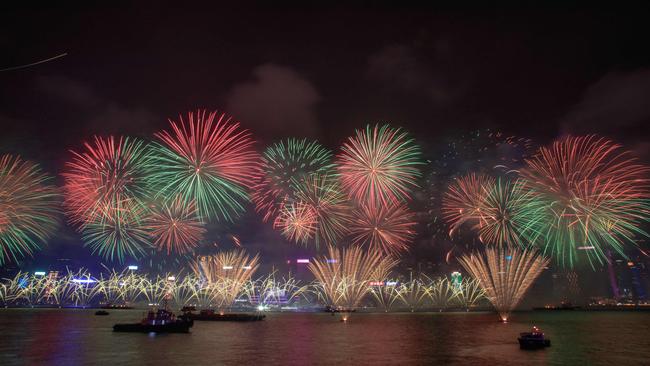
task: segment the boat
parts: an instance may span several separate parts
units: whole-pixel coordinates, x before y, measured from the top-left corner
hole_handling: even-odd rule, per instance
[[[200,321],[261,321],[267,316],[263,314],[235,313],[230,313],[216,312],[210,309],[206,309],[199,312],[200,313],[187,312],[184,314],[188,319]]]
[[[550,347],[550,340],[545,338],[544,333],[537,327],[533,325],[532,331],[528,332],[520,333],[520,337],[518,338],[519,344],[521,349],[539,349],[547,347]]]
[[[104,310],[99,310],[95,312],[95,315],[100,316],[110,315],[108,314],[110,313]]]
[[[105,304],[100,306],[101,309],[122,309],[126,310],[129,309],[133,309],[133,307],[123,304],[112,304],[108,303],[110,304]]]
[[[334,313],[349,313],[356,312],[356,309],[340,307],[340,306],[334,307],[336,306],[329,305],[327,306],[326,306],[324,310],[325,312]]]
[[[119,332],[163,333],[188,333],[190,328],[193,326],[193,320],[190,319],[185,315],[177,317],[171,312],[165,309],[159,309],[156,311],[150,310],[140,323],[115,324],[112,331]]]
[[[551,311],[570,310],[577,310],[581,309],[581,306],[574,306],[572,303],[568,302],[563,302],[559,305],[546,305],[543,307],[534,307],[533,310],[538,311]]]

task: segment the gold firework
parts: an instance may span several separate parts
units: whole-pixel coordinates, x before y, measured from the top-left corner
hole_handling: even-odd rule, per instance
[[[340,249],[329,247],[328,256],[315,259],[309,264],[309,268],[316,279],[316,286],[319,296],[330,305],[339,308],[354,309],[370,290],[370,281],[383,281],[398,261],[391,256],[386,256],[378,251],[366,252],[356,245],[351,247]]]
[[[502,320],[507,321],[508,315],[519,303],[528,289],[550,261],[534,251],[508,248],[487,248],[483,254],[475,253],[462,256],[459,260],[465,269],[476,279],[485,292],[487,298],[492,303]]]
[[[204,256],[200,257],[193,263],[192,267],[195,273],[205,279],[207,283],[205,290],[210,296],[211,302],[216,304],[217,307],[222,308],[231,306],[234,301],[241,292],[244,286],[250,279],[252,275],[257,269],[259,265],[259,254],[252,258],[243,250],[233,250],[228,252],[222,252],[212,256]]]

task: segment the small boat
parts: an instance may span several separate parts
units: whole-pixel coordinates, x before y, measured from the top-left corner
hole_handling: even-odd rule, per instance
[[[167,333],[189,333],[189,328],[193,326],[193,321],[185,315],[177,317],[170,311],[163,309],[159,309],[156,311],[152,310],[148,312],[146,317],[139,323],[115,324],[112,331],[118,332]]]
[[[133,307],[123,304],[112,304],[108,303],[110,304],[105,304],[100,306],[101,309],[122,309],[126,310],[129,309],[133,309]]]
[[[205,310],[201,310],[198,314],[190,312],[187,312],[184,314],[188,319],[200,321],[261,321],[267,316],[263,314],[233,313],[226,313],[216,312],[212,310],[207,309]]]
[[[95,315],[100,316],[110,315],[108,314],[110,313],[104,310],[99,310],[95,312]]]
[[[563,302],[559,305],[546,305],[542,307],[534,307],[533,310],[538,311],[553,311],[572,310],[580,310],[582,306],[574,306],[572,303],[568,302]]]
[[[341,306],[336,307],[331,305],[328,305],[324,310],[325,312],[334,313],[349,313],[356,312],[356,309],[340,307]]]
[[[518,339],[521,349],[539,349],[547,347],[550,347],[550,340],[545,338],[544,334],[538,327],[534,326],[531,332],[520,333],[520,337]]]

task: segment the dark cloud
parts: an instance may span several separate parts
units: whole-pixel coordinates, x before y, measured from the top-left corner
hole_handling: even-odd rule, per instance
[[[452,102],[462,95],[467,81],[460,77],[458,72],[447,67],[447,62],[451,57],[449,42],[441,40],[434,43],[432,48],[426,48],[399,44],[386,46],[376,53],[371,55],[368,60],[368,69],[367,74],[370,79],[375,80],[400,93],[404,92],[421,95],[438,105],[445,105]]]
[[[144,107],[128,107],[100,95],[88,85],[64,76],[45,76],[37,78],[37,88],[48,95],[56,98],[60,101],[68,104],[67,108],[72,108],[75,114],[84,119],[84,126],[88,132],[95,134],[109,133],[114,134],[136,134],[141,135],[143,131],[149,131],[155,120],[153,113]]]
[[[314,106],[321,100],[319,93],[311,83],[291,68],[270,64],[265,64],[254,68],[252,80],[237,84],[229,91],[227,99],[227,110],[246,127],[267,138],[276,138],[290,136],[315,137],[320,130]]]
[[[616,134],[617,130],[642,126],[650,122],[650,69],[643,69],[632,72],[610,72],[588,88],[583,95],[581,101],[574,107],[570,111],[563,120],[562,126],[565,133],[573,133],[596,132]]]

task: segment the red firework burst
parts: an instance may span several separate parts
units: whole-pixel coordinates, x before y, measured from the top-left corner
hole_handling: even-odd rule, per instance
[[[366,245],[373,249],[381,251],[387,254],[395,254],[407,250],[410,242],[413,238],[415,234],[415,227],[416,223],[412,214],[405,205],[401,204],[381,205],[367,204],[369,205],[362,205],[355,211],[352,223],[350,225],[351,238],[353,243],[361,245]]]
[[[521,175],[537,199],[544,202],[546,208],[541,219],[536,221],[536,232],[544,233],[539,242],[562,262],[568,260],[571,265],[576,260],[579,246],[591,246],[594,250],[585,251],[590,261],[595,258],[602,262],[606,260],[606,249],[611,248],[622,254],[625,244],[637,245],[634,239],[636,235],[648,237],[647,233],[638,226],[643,222],[650,221],[650,182],[648,178],[649,168],[640,164],[618,145],[607,139],[591,135],[578,137],[570,136],[557,140],[549,147],[541,148],[537,155],[527,161],[528,166],[521,170]]]
[[[443,215],[450,227],[450,236],[461,226],[465,223],[469,223],[473,225],[479,225],[482,217],[481,209],[487,192],[490,192],[495,183],[493,178],[485,175],[472,173],[468,175],[457,178],[454,182],[450,184],[443,198]]]
[[[121,137],[117,139],[111,136],[106,138],[95,136],[93,143],[84,143],[85,151],[79,153],[72,151],[73,157],[72,161],[66,163],[66,171],[62,174],[65,180],[64,191],[66,195],[65,204],[72,221],[81,225],[94,220],[102,220],[98,215],[114,214],[105,208],[117,207],[119,202],[128,201],[141,204],[143,199],[147,194],[145,179],[149,162],[149,154],[143,142],[135,139]]]
[[[300,243],[305,243],[313,237],[317,228],[317,213],[310,205],[299,202],[298,203],[288,204],[281,209],[279,215],[276,219],[273,226],[277,229],[280,229],[283,236],[290,240]]]
[[[380,126],[375,124],[374,128],[367,126],[365,130],[356,130],[356,137],[352,137],[342,146],[342,152],[338,158],[339,170],[341,174],[343,187],[348,191],[349,195],[359,202],[372,202],[385,205],[390,203],[408,198],[412,188],[417,186],[416,180],[420,175],[419,167],[420,163],[420,150],[411,138],[399,129],[394,129],[386,125]]]
[[[147,221],[147,228],[154,240],[153,243],[159,251],[165,249],[168,255],[174,252],[180,254],[187,253],[197,246],[206,231],[202,223],[197,216],[196,206],[192,200],[188,205],[180,197],[176,197],[171,203],[162,205],[158,207],[154,207]]]

